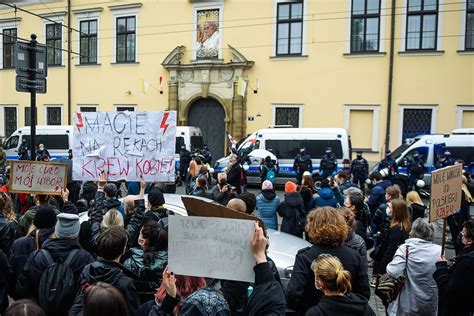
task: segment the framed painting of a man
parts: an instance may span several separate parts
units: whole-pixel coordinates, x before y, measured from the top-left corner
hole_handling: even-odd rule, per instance
[[[205,10],[198,10],[196,13],[197,22],[196,20],[196,59],[217,59],[219,56],[219,40],[220,35],[219,26],[219,21],[220,9],[207,9]]]

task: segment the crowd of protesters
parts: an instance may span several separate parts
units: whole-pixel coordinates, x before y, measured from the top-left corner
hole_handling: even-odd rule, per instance
[[[261,178],[261,192],[256,196],[246,190],[246,177],[241,158],[233,154],[228,168],[213,178],[208,159],[187,156],[181,178],[187,194],[211,199],[234,210],[258,216],[268,229],[278,230],[308,240],[312,245],[297,252],[288,285],[283,286],[273,261],[267,254],[267,232],[257,224],[250,243],[255,260],[255,283],[208,279],[174,274],[168,266],[168,216],[174,213],[166,208],[165,196],[157,185],[144,182],[108,182],[106,174],[102,172],[97,182],[70,183],[60,196],[35,195],[32,199],[3,191],[0,197],[0,314],[10,315],[283,315],[289,312],[299,315],[376,315],[369,304],[370,286],[377,287],[383,274],[396,278],[405,274],[406,281],[398,296],[385,307],[388,315],[472,315],[474,291],[474,221],[469,218],[469,207],[473,200],[469,176],[463,180],[461,212],[449,223],[456,254],[449,264],[434,241],[435,227],[426,220],[426,209],[417,191],[410,191],[404,198],[399,187],[378,172],[365,175],[371,182],[368,196],[364,186],[365,162],[361,155],[357,158],[364,167],[336,173],[333,165],[328,163],[322,179],[315,185],[310,166],[298,165],[298,184],[288,180],[284,185],[284,199],[277,197],[275,180],[276,168],[271,160],[265,158]],[[301,161],[309,165],[305,152],[301,151]],[[331,151],[325,153],[329,162],[334,160]],[[373,272],[369,283],[369,267]]]

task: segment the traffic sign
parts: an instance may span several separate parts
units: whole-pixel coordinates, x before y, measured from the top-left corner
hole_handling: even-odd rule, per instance
[[[20,76],[29,77],[31,72],[36,72],[36,79],[44,79],[47,75],[47,47],[43,45],[36,45],[36,47],[31,47],[29,43],[20,41],[15,44],[14,52],[16,73]],[[35,67],[31,69],[31,63],[30,59],[32,53],[36,53],[36,60]]]
[[[42,79],[30,80],[28,77],[16,76],[16,91],[21,92],[31,92],[31,89],[35,89],[37,93],[42,93],[42,94],[46,93],[46,79]]]

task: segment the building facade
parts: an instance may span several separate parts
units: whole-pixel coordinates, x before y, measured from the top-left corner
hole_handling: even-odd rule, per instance
[[[216,157],[223,156],[226,147],[225,130],[237,139],[269,125],[289,125],[297,127],[344,127],[350,132],[353,149],[362,149],[370,160],[378,160],[386,148],[394,149],[407,138],[426,133],[444,133],[460,127],[474,127],[474,0],[259,0],[255,1],[237,0],[89,1],[82,0],[54,1],[10,1],[19,7],[0,5],[0,105],[0,136],[6,137],[18,127],[29,125],[29,94],[15,92],[15,75],[12,46],[16,39],[29,39],[31,33],[37,34],[39,43],[48,44],[48,92],[37,96],[37,124],[70,125],[74,111],[133,111],[174,110],[178,112],[178,124],[199,126]]]

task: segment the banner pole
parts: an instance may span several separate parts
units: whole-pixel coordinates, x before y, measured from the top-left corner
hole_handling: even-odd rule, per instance
[[[439,256],[443,256],[444,254],[445,247],[446,231],[447,219],[446,216],[443,220],[442,237],[441,251],[441,255]]]

